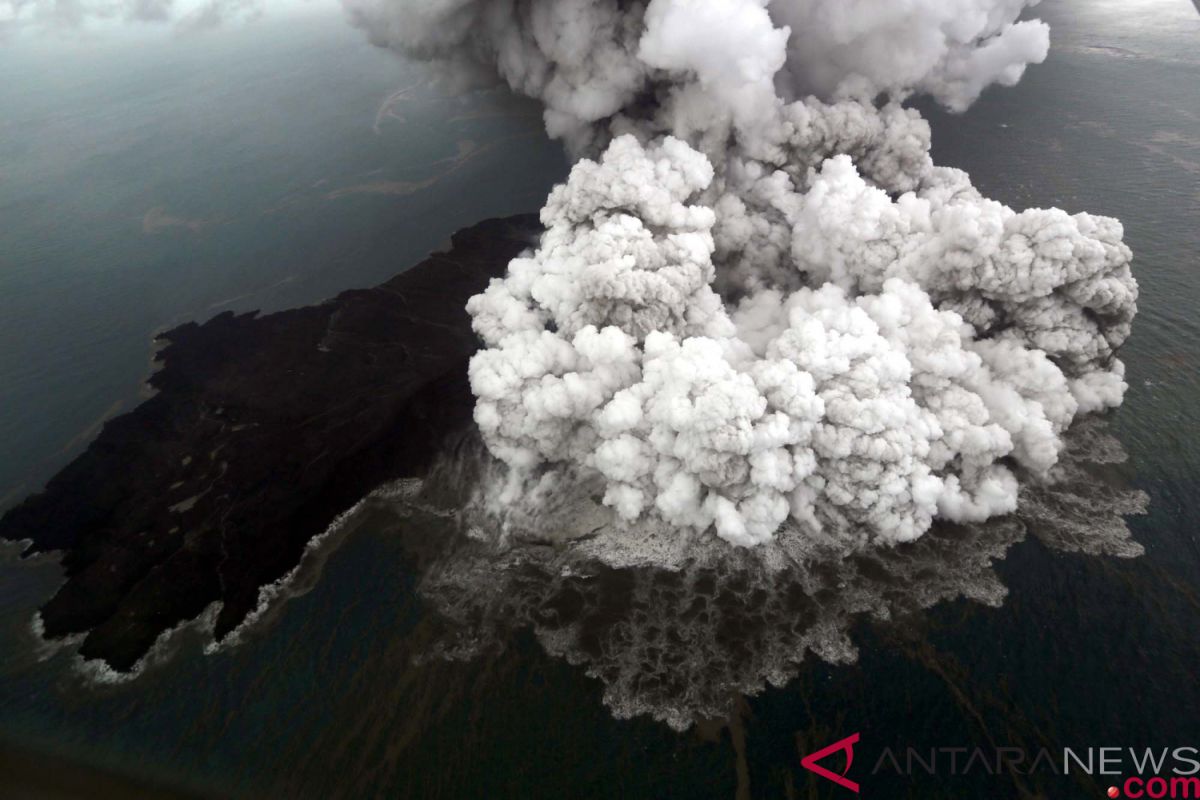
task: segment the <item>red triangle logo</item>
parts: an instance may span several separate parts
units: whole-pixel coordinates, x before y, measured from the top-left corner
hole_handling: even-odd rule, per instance
[[[859,784],[844,777],[849,770],[853,760],[853,746],[860,740],[860,735],[856,733],[802,758],[801,765],[806,769],[858,794]],[[816,763],[828,756],[839,751],[846,751],[846,764],[840,775]]]

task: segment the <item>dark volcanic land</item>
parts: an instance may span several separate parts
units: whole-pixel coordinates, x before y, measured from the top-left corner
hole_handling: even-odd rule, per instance
[[[541,229],[535,214],[486,221],[455,234],[451,246],[374,289],[348,291],[322,304],[268,315],[224,313],[203,324],[189,323],[161,335],[163,367],[148,379],[158,393],[131,412],[109,422],[87,450],[52,479],[42,493],[32,496],[0,518],[0,538],[33,541],[25,553],[60,550],[67,581],[40,611],[47,638],[86,632],[79,653],[129,671],[163,632],[202,613],[213,600],[222,602],[214,633],[221,640],[256,607],[259,588],[283,576],[297,564],[307,543],[338,515],[386,480],[422,474],[442,437],[469,421],[473,402],[466,378],[466,362],[478,345],[465,310],[466,300],[503,272],[509,260],[534,243]]]

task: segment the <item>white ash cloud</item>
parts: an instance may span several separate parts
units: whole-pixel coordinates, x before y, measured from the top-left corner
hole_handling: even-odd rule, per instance
[[[768,543],[784,529],[824,531],[851,547],[916,539],[937,519],[977,521],[1015,510],[1020,482],[1046,476],[1059,458],[1063,433],[1077,415],[1119,405],[1126,385],[1116,351],[1129,333],[1138,295],[1118,221],[1054,209],[1017,212],[980,195],[964,172],[933,165],[928,124],[901,102],[916,91],[961,111],[991,83],[1011,84],[1047,54],[1048,28],[1020,17],[1025,0],[842,0],[456,1],[344,0],[353,17],[380,44],[441,62],[459,82],[495,78],[544,103],[547,128],[581,158],[543,208],[544,239],[468,306],[485,347],[470,364],[478,424],[491,453],[509,466],[508,500],[560,467],[602,480],[603,502],[626,522],[649,518],[746,546]]]
[[[990,84],[1013,85],[1022,77],[1026,64],[1043,62],[1049,50],[1049,26],[1037,20],[1016,21],[1026,6],[1036,5],[1038,0],[917,0],[899,3],[894,0],[852,0],[843,3],[824,0],[787,0],[770,4],[778,23],[789,26],[793,34],[788,53],[788,74],[796,88],[820,94],[832,94],[853,83],[864,81],[874,90],[902,93],[913,90],[929,94],[953,110],[965,110]]]

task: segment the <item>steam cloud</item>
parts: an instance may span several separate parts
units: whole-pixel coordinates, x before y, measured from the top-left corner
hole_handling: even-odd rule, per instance
[[[1126,388],[1116,351],[1130,332],[1138,292],[1117,220],[1053,209],[1017,212],[980,195],[964,172],[932,164],[928,123],[902,104],[912,92],[926,93],[953,110],[965,110],[989,84],[1011,85],[1048,53],[1049,31],[1041,21],[1016,21],[1031,0],[473,0],[344,0],[353,18],[376,43],[441,63],[444,75],[462,85],[496,78],[544,104],[547,130],[581,159],[541,210],[546,232],[540,244],[468,305],[484,347],[469,368],[478,424],[490,452],[508,466],[506,500],[528,494],[563,468],[602,482],[604,503],[628,523],[643,518],[694,533],[711,529],[734,546],[761,545],[790,530],[832,537],[846,549],[919,538],[936,519],[979,521],[1017,509],[1018,479],[1037,481],[1057,463],[1064,432],[1078,415],[1118,405]]]

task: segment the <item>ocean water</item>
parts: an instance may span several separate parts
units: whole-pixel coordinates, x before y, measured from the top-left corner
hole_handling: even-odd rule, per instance
[[[968,169],[985,193],[1018,207],[1052,205],[1122,218],[1142,290],[1141,311],[1124,352],[1131,392],[1107,423],[1130,457],[1108,477],[1149,494],[1149,513],[1129,520],[1144,555],[1134,560],[1067,552],[1030,535],[1012,545],[994,569],[1009,593],[996,608],[961,598],[885,623],[861,622],[851,632],[859,658],[835,667],[809,655],[785,684],[731,700],[732,717],[679,734],[650,718],[615,719],[603,702],[604,685],[579,665],[551,656],[529,630],[518,627],[470,660],[431,659],[439,629],[417,586],[437,530],[403,523],[382,503],[370,503],[306,563],[292,594],[237,646],[207,656],[195,631],[183,631],[164,660],[125,684],[99,684],[76,671],[71,652],[40,649],[27,627],[33,610],[59,585],[54,562],[0,563],[0,738],[197,793],[229,796],[600,797],[840,797],[849,793],[800,769],[800,755],[858,731],[854,776],[867,796],[928,798],[1101,797],[1109,779],[1039,774],[1019,781],[976,768],[967,775],[870,773],[882,749],[1006,746],[1060,748],[1200,746],[1200,542],[1200,405],[1200,16],[1187,0],[1058,0],[1038,7],[1055,28],[1056,51],[1014,89],[993,89],[965,116],[931,111],[937,161]],[[277,86],[281,118],[257,137],[239,122],[199,143],[182,118],[173,137],[139,129],[128,110],[107,121],[126,133],[48,178],[53,135],[17,142],[8,118],[0,122],[3,220],[21,211],[34,223],[4,227],[0,302],[31,298],[0,317],[3,468],[10,484],[28,483],[110,403],[131,399],[146,368],[149,332],[237,296],[236,308],[280,307],[382,279],[457,227],[480,216],[534,208],[564,166],[527,108],[470,122],[485,127],[447,137],[462,106],[428,94],[428,104],[372,130],[381,99],[405,84],[405,69],[336,33],[310,31],[311,38],[245,57],[266,59],[257,87]],[[52,110],[30,91],[28,115],[82,114],[55,134],[64,145],[102,128],[80,87],[77,102]],[[506,143],[445,173],[432,166],[466,140]],[[300,198],[279,221],[264,211],[286,185]],[[164,219],[233,219],[224,225],[155,226]],[[324,104],[360,108],[357,129]],[[162,75],[161,103],[178,102],[178,88]],[[114,160],[141,177],[102,176]],[[225,158],[230,180],[203,181]],[[156,146],[175,155],[160,161],[140,157]],[[320,69],[316,51],[346,71]],[[298,129],[311,116],[325,133]],[[377,186],[330,199],[339,188]],[[128,218],[132,232],[104,226]]]
[[[484,218],[535,209],[568,167],[561,153],[545,142],[538,106],[495,94],[455,100],[430,87],[426,70],[368,46],[333,7],[326,12],[191,35],[4,43],[0,51],[0,275],[0,510],[18,501],[81,450],[103,420],[134,403],[149,368],[154,332],[227,310],[274,310],[318,301],[347,288],[375,285],[415,262],[459,228]]]

